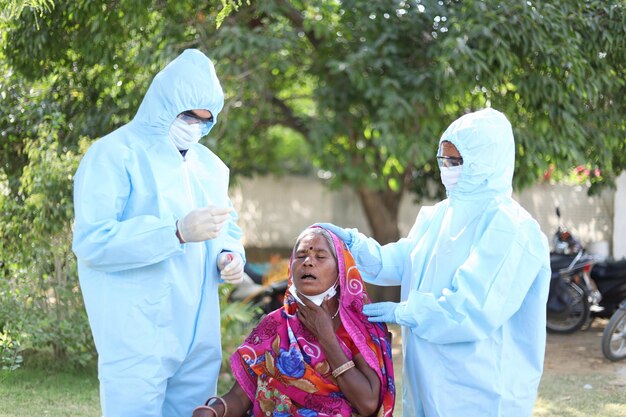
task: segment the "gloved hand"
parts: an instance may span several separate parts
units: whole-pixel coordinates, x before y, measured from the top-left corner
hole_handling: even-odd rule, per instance
[[[183,242],[200,242],[216,238],[220,233],[224,225],[230,218],[229,212],[234,211],[232,207],[223,208],[211,206],[191,210],[185,217],[177,221],[177,227],[178,233]]]
[[[331,223],[315,223],[314,226],[318,226],[328,230],[335,234],[338,237],[350,248],[352,241],[352,235],[350,229],[346,229],[335,225]]]
[[[363,307],[363,313],[367,316],[370,322],[384,322],[397,324],[398,322],[395,316],[396,310],[401,303],[387,302],[377,302],[379,303],[365,304]]]
[[[228,283],[234,284],[238,284],[243,281],[244,265],[243,258],[237,253],[227,252],[223,252],[218,255],[217,262],[217,266],[220,271],[220,275],[221,279]]]

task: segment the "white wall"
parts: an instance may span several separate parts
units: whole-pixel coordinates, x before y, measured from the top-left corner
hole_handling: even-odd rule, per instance
[[[332,221],[333,205],[332,193],[317,180],[304,177],[258,177],[252,180],[246,179],[240,180],[238,184],[231,188],[231,199],[240,216],[238,224],[244,232],[244,246],[269,247],[273,246],[290,248],[301,230],[316,221]]]
[[[617,187],[615,194],[615,199],[614,210],[615,216],[613,238],[613,255],[616,259],[620,259],[626,256],[626,171],[623,171],[617,179],[616,183]]]
[[[248,247],[277,247],[290,248],[301,230],[315,222],[330,222],[346,227],[356,227],[367,235],[371,232],[356,194],[348,187],[333,192],[324,185],[324,181],[316,178],[291,176],[287,177],[257,177],[253,179],[243,179],[231,189],[231,198],[240,215],[239,224],[245,233],[244,244]],[[612,242],[614,226],[618,236],[626,236],[626,176],[622,175],[617,195],[609,190],[598,196],[588,197],[586,187],[542,184],[513,195],[537,220],[549,239],[559,223],[555,213],[555,206],[559,205],[561,209],[561,220],[585,245],[602,240]],[[406,235],[413,224],[420,207],[413,203],[413,195],[406,195],[401,203],[399,225],[401,234]],[[625,256],[626,242],[622,238],[619,243],[614,243],[617,257]],[[614,221],[613,213],[620,213]]]
[[[607,189],[597,196],[587,196],[587,187],[581,186],[539,184],[514,195],[516,199],[539,223],[542,229],[550,239],[557,227],[559,222],[555,212],[556,205],[560,207],[562,224],[588,248],[593,242],[605,241],[610,242],[613,236],[614,216],[613,204],[614,200],[614,192]]]

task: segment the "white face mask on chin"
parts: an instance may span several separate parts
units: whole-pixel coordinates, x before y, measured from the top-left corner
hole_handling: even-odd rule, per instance
[[[188,150],[190,146],[198,142],[203,135],[202,127],[201,123],[189,124],[177,117],[170,127],[169,136],[170,140],[174,143],[178,150]]]
[[[320,294],[308,296],[310,295],[300,294],[305,297],[312,302],[318,306],[320,306],[326,297],[331,298],[336,295],[336,289],[337,281],[332,286],[322,293]],[[294,298],[301,304],[305,304],[299,297],[296,289],[293,283],[288,290],[290,294],[294,296]]]
[[[458,183],[462,170],[462,165],[458,166],[448,167],[440,167],[440,174],[441,180],[447,191],[451,191],[455,189]]]

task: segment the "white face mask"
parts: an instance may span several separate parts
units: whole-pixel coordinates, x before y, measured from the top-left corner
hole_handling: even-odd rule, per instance
[[[332,286],[322,293],[320,294],[310,296],[300,293],[305,297],[318,306],[320,306],[326,297],[331,298],[336,295],[336,289],[337,281]],[[302,300],[299,297],[296,290],[295,285],[292,284],[288,290],[300,304],[304,304]]]
[[[458,183],[462,170],[463,166],[461,164],[460,166],[446,167],[440,167],[440,174],[441,180],[447,191],[451,191],[455,189]]]
[[[189,124],[177,117],[170,127],[169,136],[170,140],[174,143],[178,150],[188,150],[190,146],[198,142],[203,135],[203,128],[201,123]]]

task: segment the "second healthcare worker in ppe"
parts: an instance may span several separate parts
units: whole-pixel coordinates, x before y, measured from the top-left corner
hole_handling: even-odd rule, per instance
[[[511,125],[503,114],[493,109],[486,109],[463,116],[450,125],[441,138],[437,157],[448,198],[434,206],[422,208],[408,237],[384,246],[354,230],[324,224],[347,243],[365,280],[378,285],[401,285],[401,303],[385,302],[365,305],[363,310],[372,322],[400,323],[403,330],[403,416],[471,417],[531,417],[542,372],[545,346],[546,303],[550,273],[548,242],[537,223],[512,197],[512,181],[515,159],[515,147]]]
[[[94,143],[83,158],[75,177],[75,216],[73,249],[77,256],[80,282],[99,358],[99,375],[102,412],[105,417],[170,417],[189,416],[195,406],[209,395],[215,395],[221,355],[218,283],[222,281],[237,283],[243,278],[244,252],[240,239],[242,234],[228,196],[229,170],[213,152],[198,142],[213,126],[223,106],[224,96],[212,62],[199,50],[186,50],[163,69],[153,80],[133,120]]]

